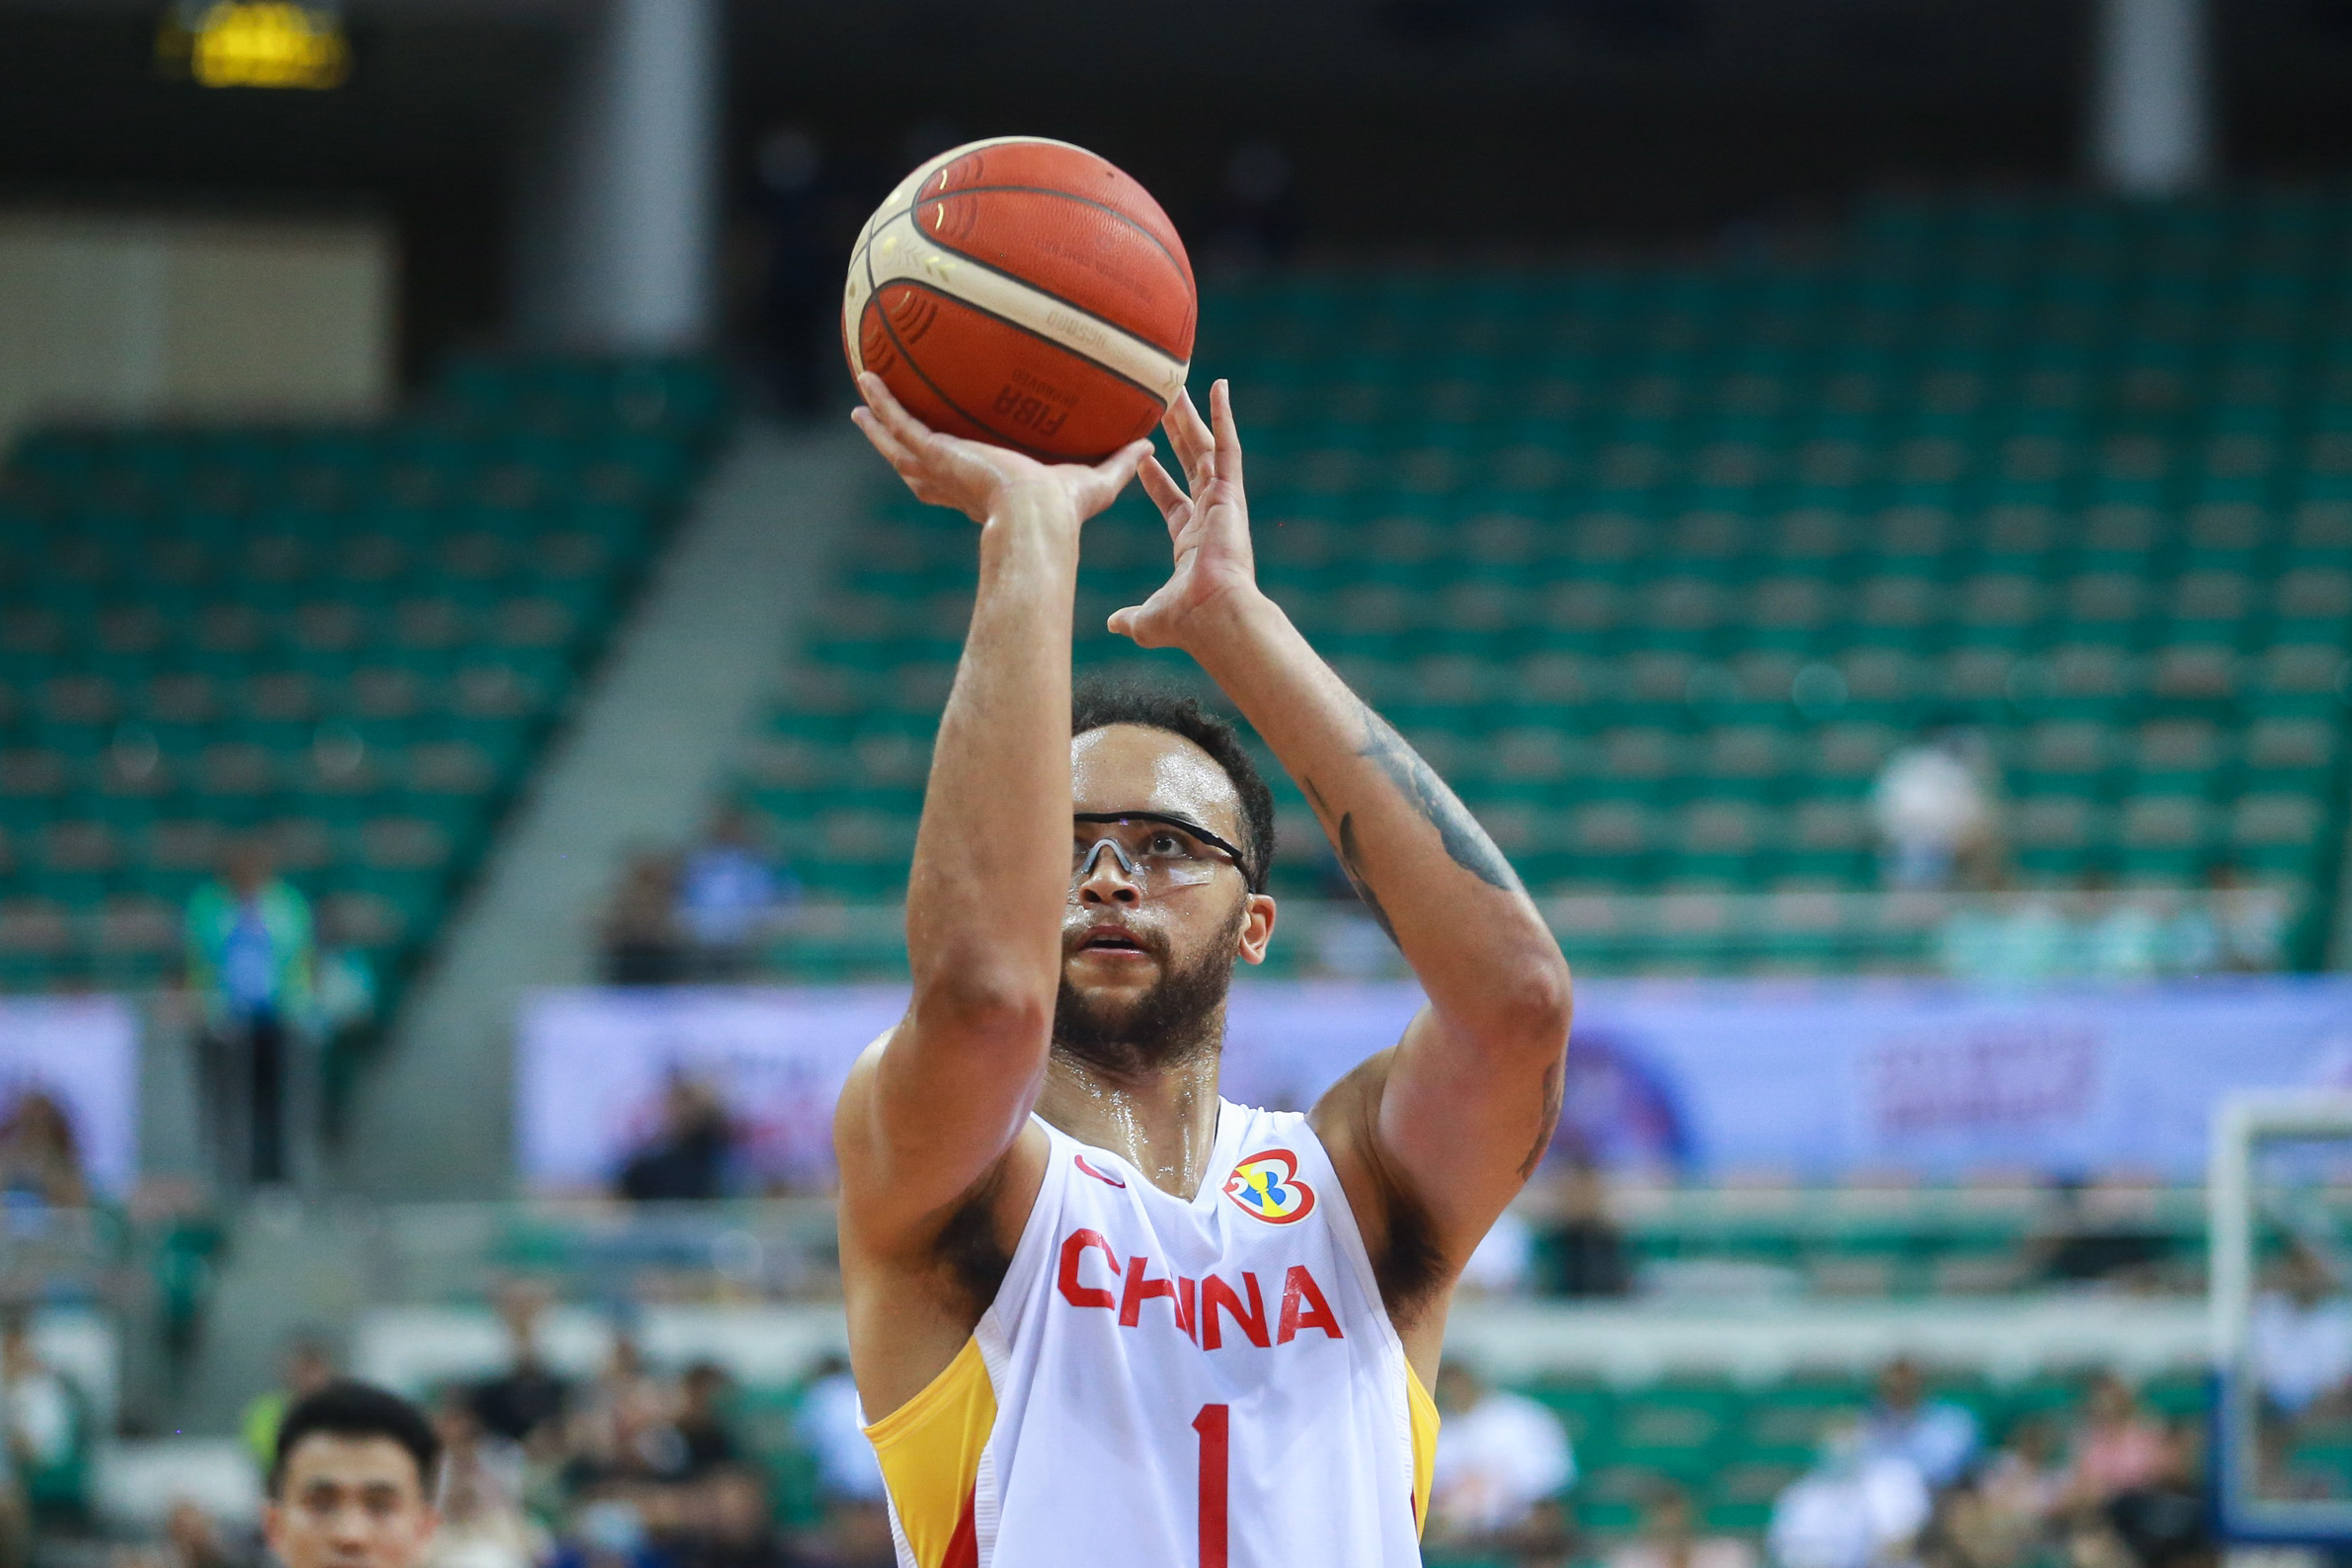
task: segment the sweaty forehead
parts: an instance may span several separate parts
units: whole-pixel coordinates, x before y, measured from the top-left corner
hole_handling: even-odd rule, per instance
[[[1171,731],[1136,724],[1114,724],[1076,735],[1072,742],[1074,809],[1079,812],[1149,810],[1188,817],[1238,844],[1243,838],[1240,803],[1231,779],[1209,753],[1193,742]]]

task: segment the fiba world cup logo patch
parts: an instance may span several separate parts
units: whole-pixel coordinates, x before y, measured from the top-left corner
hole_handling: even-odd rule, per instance
[[[1223,1191],[1242,1211],[1270,1224],[1290,1224],[1302,1219],[1313,1210],[1316,1200],[1312,1188],[1297,1176],[1297,1160],[1291,1151],[1276,1148],[1249,1155],[1236,1164]]]

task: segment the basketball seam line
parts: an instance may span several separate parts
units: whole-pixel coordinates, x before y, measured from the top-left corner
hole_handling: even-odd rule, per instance
[[[1107,204],[1055,188],[1009,184],[961,187],[928,197],[919,195],[907,211],[910,216],[926,204],[943,202],[950,197],[993,193],[1033,194],[1053,196],[1087,205],[1112,216],[1149,240],[1171,264],[1185,274],[1186,281],[1193,286],[1197,301],[1197,282],[1192,277],[1188,259],[1178,258],[1158,237],[1124,212]],[[972,254],[940,237],[926,235],[929,239],[967,257]],[[974,260],[984,266],[989,264],[973,256]],[[1197,306],[1194,325],[1197,331]]]
[[[1037,295],[1093,321],[1178,364],[1189,373],[1191,359],[1147,338],[1133,329],[1045,288],[1038,282],[983,258],[937,236],[925,233],[917,216],[919,202],[878,225],[861,248],[861,254],[870,252],[872,241],[902,217],[910,222],[919,239],[924,244],[935,246],[980,269],[985,270],[1033,291]],[[1197,340],[1197,294],[1193,324]]]
[[[1007,325],[1032,339],[1066,353],[1137,390],[1157,404],[1160,399],[1154,389],[1096,358],[1038,331],[1034,327],[977,303],[968,298],[910,277],[893,277],[887,281],[929,292],[939,299],[952,301],[974,313]]]
[[[1181,358],[1120,324],[1071,301],[1030,279],[963,252],[923,233],[912,206],[877,225],[859,250],[867,276],[869,298],[887,281],[902,281],[928,289],[940,297],[954,300],[1094,363],[1121,381],[1139,387],[1166,407],[1173,405],[1173,395],[1162,401],[1153,386],[1107,363],[1085,348],[1063,342],[1030,324],[991,310],[954,289],[924,282],[919,273],[898,270],[877,279],[872,258],[874,243],[901,220],[908,223],[918,243],[936,247],[1022,291],[1098,324],[1108,332],[1172,367],[1179,393],[1188,381],[1192,360]]]
[[[868,307],[874,310],[880,323],[898,353],[900,360],[947,406],[972,426],[996,435],[992,426],[977,418],[937,384],[920,367],[897,332],[879,300],[877,289],[869,295]],[[1003,442],[1043,461],[1057,463],[1065,459],[1020,441],[1017,437],[1004,437]]]

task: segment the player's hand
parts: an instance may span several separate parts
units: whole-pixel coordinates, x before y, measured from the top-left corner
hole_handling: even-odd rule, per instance
[[[1174,549],[1174,569],[1170,579],[1142,605],[1119,610],[1109,618],[1109,629],[1148,647],[1183,647],[1190,627],[1202,623],[1202,612],[1236,595],[1255,594],[1255,569],[1243,476],[1243,454],[1232,410],[1229,382],[1220,379],[1212,385],[1210,422],[1204,423],[1188,393],[1181,394],[1162,424],[1187,481],[1181,488],[1154,458],[1146,459],[1139,472],[1145,491],[1163,513]]]
[[[953,508],[982,523],[1001,513],[1016,493],[1068,504],[1071,522],[1081,522],[1108,507],[1151,449],[1149,440],[1135,441],[1097,465],[1046,464],[1005,447],[933,431],[906,410],[873,373],[861,374],[857,384],[868,405],[853,411],[852,417],[873,446],[893,467],[919,501]]]

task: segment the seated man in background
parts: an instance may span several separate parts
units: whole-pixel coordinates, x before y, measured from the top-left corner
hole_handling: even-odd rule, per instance
[[[1523,1553],[1566,1552],[1566,1519],[1557,1499],[1575,1480],[1576,1466],[1569,1437],[1557,1415],[1524,1395],[1492,1388],[1457,1354],[1442,1362],[1433,1395],[1443,1419],[1433,1464],[1430,1504],[1430,1540],[1465,1549],[1499,1550]]]
[[[1898,1357],[1885,1367],[1877,1381],[1877,1400],[1866,1415],[1863,1430],[1865,1444],[1870,1452],[1910,1460],[1931,1489],[1939,1489],[1956,1481],[1977,1458],[1980,1440],[1976,1417],[1966,1407],[1948,1400],[1926,1398],[1926,1384],[1918,1365],[1907,1357]]]
[[[1771,1556],[1783,1568],[1861,1568],[1908,1559],[1912,1544],[1931,1516],[1931,1493],[1917,1468],[1908,1458],[1870,1449],[1861,1422],[1850,1417],[1832,1424],[1814,1468],[1790,1486],[1776,1502],[1768,1537]]]
[[[779,867],[761,842],[749,814],[732,805],[718,812],[699,842],[687,851],[679,867],[677,921],[691,942],[693,978],[721,983],[744,978],[753,969],[754,946],[776,913],[797,899],[800,887],[789,871]]]
[[[1663,1484],[1649,1498],[1640,1532],[1606,1555],[1605,1568],[1757,1568],[1757,1550],[1748,1541],[1730,1534],[1699,1535],[1695,1512],[1689,1494],[1677,1485]]]

